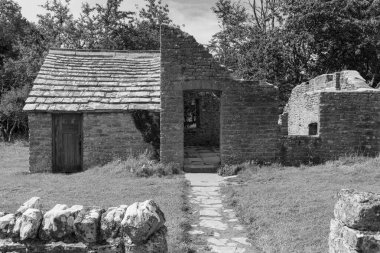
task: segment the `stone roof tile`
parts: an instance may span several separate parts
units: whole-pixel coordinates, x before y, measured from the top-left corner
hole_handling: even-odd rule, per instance
[[[98,111],[121,110],[160,110],[160,53],[156,51],[86,51],[54,49],[49,51],[44,63],[35,81],[24,108],[25,111]]]

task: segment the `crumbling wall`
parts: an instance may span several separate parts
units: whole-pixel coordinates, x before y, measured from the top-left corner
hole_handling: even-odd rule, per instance
[[[158,205],[152,200],[134,203],[130,205],[121,205],[117,207],[111,207],[106,210],[99,207],[85,207],[81,205],[70,206],[58,204],[51,209],[45,212],[41,198],[33,197],[22,205],[14,214],[0,212],[0,252],[29,253],[51,252],[96,253],[164,253],[168,251],[166,238],[167,232],[165,216]]]
[[[380,195],[367,192],[360,192],[353,190],[345,190],[340,191],[338,194],[338,200],[334,209],[334,217],[331,221],[330,225],[329,244],[329,253],[371,253],[380,252]]]
[[[316,122],[319,126],[320,118],[319,110],[320,98],[320,92],[307,92],[307,84],[301,84],[293,89],[291,96],[289,100],[288,113],[288,135],[309,135],[309,125]]]
[[[343,71],[336,73],[319,76],[294,88],[289,102],[279,120],[279,131],[283,137],[280,140],[280,151],[281,160],[286,164],[299,164],[299,161],[324,161],[338,158],[342,156],[353,154],[374,156],[380,154],[380,90],[370,88],[357,71]],[[317,124],[317,134],[311,134],[310,127],[312,122]],[[283,129],[287,126],[287,130]]]
[[[162,162],[173,162],[182,166],[184,154],[183,91],[194,90],[215,90],[221,92],[221,133],[220,138],[221,160],[222,164],[240,162],[248,160],[274,160],[277,153],[278,134],[277,130],[278,112],[278,89],[267,83],[254,82],[235,80],[231,77],[229,71],[216,62],[210,53],[191,36],[177,28],[162,26],[161,31],[161,115],[160,119],[161,133],[161,142],[160,157]]]

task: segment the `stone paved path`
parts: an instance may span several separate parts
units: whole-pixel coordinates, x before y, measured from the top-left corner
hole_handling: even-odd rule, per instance
[[[207,241],[207,245],[203,245],[203,251],[208,249],[212,252],[223,253],[256,253],[257,251],[252,248],[246,237],[246,229],[241,225],[236,217],[234,210],[225,207],[222,194],[220,192],[220,186],[224,181],[223,177],[216,174],[190,173],[185,174],[186,179],[190,181],[191,185],[190,200],[192,208],[196,217],[195,224],[192,225],[192,230],[189,231],[191,237],[197,241],[201,238],[205,241]]]
[[[220,165],[220,152],[218,147],[192,146],[188,146],[184,148],[184,172],[202,172],[215,173]]]

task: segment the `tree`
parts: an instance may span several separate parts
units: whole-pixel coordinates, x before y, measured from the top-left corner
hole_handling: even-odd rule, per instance
[[[15,38],[19,39],[24,36],[24,27],[28,25],[26,20],[22,17],[21,12],[21,7],[17,4],[10,0],[0,0],[0,68],[4,63],[4,59],[11,57],[17,57],[17,52],[14,47],[13,43],[14,45]]]
[[[39,19],[38,22],[40,31],[44,36],[46,40],[50,47],[63,48],[69,48],[73,46],[72,41],[70,34],[73,30],[72,29],[74,26],[74,19],[69,6],[70,0],[65,0],[62,2],[59,0],[47,0],[41,7],[45,9],[47,13],[37,15]]]
[[[248,79],[265,79],[279,87],[281,100],[285,104],[292,88],[298,84],[319,75],[347,69],[358,70],[374,86],[379,85],[380,79],[380,44],[379,40],[380,18],[380,1],[376,0],[361,1],[360,0],[250,0],[247,5],[229,0],[219,0],[213,10],[221,25],[221,31],[215,34],[210,44],[213,52],[221,63],[234,71],[236,76]]]
[[[359,71],[363,77],[370,81],[374,87],[380,82],[380,68],[379,61],[380,45],[379,41],[380,17],[380,2],[376,0],[369,0],[365,1],[357,0],[338,0],[318,1],[314,0],[304,1],[296,0],[298,1],[287,0],[285,7],[286,14],[288,15],[286,29],[298,34],[308,34],[313,39],[307,46],[312,49],[316,59],[315,66],[312,70],[313,74],[315,75],[347,69],[354,69]]]
[[[42,57],[45,50],[43,38],[35,26],[27,21],[21,14],[21,9],[19,5],[10,0],[0,0],[0,95],[0,134],[5,141],[10,141],[14,132],[23,132],[27,127],[26,114],[22,112],[23,103],[42,63]]]
[[[145,0],[146,3],[145,8],[140,9],[138,17],[135,17],[134,21],[135,29],[133,34],[126,34],[125,32],[123,37],[126,44],[131,44],[133,49],[148,50],[158,50],[160,47],[160,26],[163,24],[169,25],[173,25],[173,21],[169,17],[169,8],[167,4],[164,5],[161,0]]]
[[[27,116],[22,110],[25,104],[25,101],[28,95],[29,90],[28,86],[24,86],[19,88],[15,88],[6,93],[1,97],[0,110],[0,132],[4,140],[10,142],[12,139],[14,132],[18,130],[19,132],[24,133],[26,132],[28,126],[27,121]]]
[[[39,15],[39,26],[43,33],[50,40],[50,46],[66,48],[87,49],[116,49],[121,50],[125,49],[132,50],[137,49],[141,50],[154,49],[159,49],[159,30],[161,24],[172,24],[172,20],[168,17],[169,9],[168,5],[164,5],[160,0],[146,0],[146,6],[136,12],[125,10],[121,10],[121,4],[124,0],[107,0],[105,6],[98,4],[92,7],[87,3],[83,3],[80,18],[74,19],[69,7],[70,0],[66,0],[63,2],[56,0],[48,0],[42,7],[48,12],[44,15]]]
[[[248,14],[246,8],[238,3],[233,3],[229,0],[219,0],[212,9],[218,18],[221,31],[213,35],[210,46],[209,46],[215,57],[224,65],[234,70],[238,70],[239,60],[239,56],[242,44],[247,41],[247,38],[249,34],[248,19]]]
[[[282,23],[283,19],[281,8],[281,0],[248,0],[248,4],[250,7],[253,14],[251,18],[260,32],[265,33],[269,30],[274,29],[280,24]]]

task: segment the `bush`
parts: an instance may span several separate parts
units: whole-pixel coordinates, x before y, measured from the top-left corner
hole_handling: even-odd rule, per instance
[[[182,173],[180,167],[172,163],[166,164],[161,163],[155,160],[150,159],[151,155],[147,152],[136,156],[131,156],[124,160],[118,159],[111,162],[101,167],[96,169],[102,170],[106,170],[112,173],[131,173],[138,177],[150,177],[155,176],[160,177],[173,175]]]
[[[235,165],[224,165],[224,166],[219,168],[218,170],[218,174],[222,176],[231,176],[236,175],[240,172],[258,165],[254,162],[250,161],[251,162],[246,162],[241,164]]]

